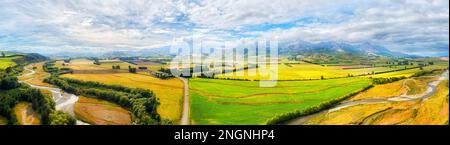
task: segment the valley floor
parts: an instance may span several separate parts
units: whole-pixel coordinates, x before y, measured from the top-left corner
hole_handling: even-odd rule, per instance
[[[96,99],[79,96],[79,100],[75,103],[74,110],[74,112],[79,119],[90,124],[103,125],[130,125],[131,123],[131,118],[130,114],[131,114],[128,110],[124,109],[117,105],[109,102]]]
[[[302,117],[287,122],[287,124],[323,125],[348,125],[352,124],[377,125],[429,125],[448,124],[449,112],[449,107],[448,98],[449,92],[448,83],[448,72],[446,72],[439,77],[439,73],[436,77],[427,76],[403,80],[389,84],[379,85],[362,93],[343,103],[348,105],[339,105],[335,108],[323,111],[320,113]]]

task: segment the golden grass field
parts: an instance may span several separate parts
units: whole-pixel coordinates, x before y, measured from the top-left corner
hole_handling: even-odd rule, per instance
[[[119,73],[115,72],[105,73],[97,73],[99,74],[91,73],[81,73],[83,74],[76,73],[77,70],[91,70],[93,73],[96,70],[111,70],[112,63],[103,63],[100,65],[96,65],[92,64],[92,61],[86,60],[72,60],[68,67],[75,70],[74,74],[66,74],[61,77],[64,77],[86,81],[94,81],[103,83],[108,84],[113,84],[122,85],[127,87],[148,89],[153,91],[159,100],[160,104],[157,110],[161,117],[172,120],[176,123],[180,120],[181,116],[181,108],[183,92],[183,82],[178,79],[172,79],[164,80],[157,78],[145,73],[131,74],[133,73]],[[128,65],[125,65],[120,67],[123,69],[128,69]],[[58,65],[59,63],[55,63]]]
[[[407,88],[403,85],[404,81],[405,80],[402,80],[388,84],[376,85],[372,88],[364,92],[362,92],[357,95],[356,95],[349,100],[355,101],[353,100],[358,100],[370,98],[380,98],[380,97],[384,98],[388,98],[398,96],[406,92],[407,90]]]
[[[168,65],[160,64],[161,63],[147,62],[137,62],[137,64],[136,62],[137,66],[143,66],[148,68],[148,70],[157,71],[162,68],[164,68],[168,67]]]
[[[383,67],[366,68],[356,69],[344,69],[339,66],[324,66],[302,62],[303,63],[297,64],[283,64],[285,63],[278,64],[277,69],[272,68],[268,67],[268,71],[259,72],[258,69],[250,69],[235,73],[233,72],[217,75],[218,78],[244,79],[255,80],[265,80],[270,79],[269,76],[278,76],[277,80],[298,80],[319,79],[323,76],[324,78],[328,78],[347,77],[350,75],[354,76],[359,75],[368,74],[387,71],[391,70],[395,70],[402,69],[406,67],[414,67],[412,66],[405,66]],[[277,70],[277,72],[272,70]]]
[[[316,116],[306,122],[305,124],[332,125],[343,125],[362,124],[385,125],[429,125],[448,124],[449,115],[448,90],[448,80],[439,84],[437,93],[424,101],[419,100],[406,102],[398,102],[375,104],[369,104],[353,106],[329,113],[323,113]],[[372,89],[377,89],[376,87]]]
[[[43,80],[51,75],[47,73],[43,70],[43,67],[42,67],[44,63],[42,61],[41,63],[37,63],[26,66],[28,69],[32,70],[33,67],[36,67],[35,72],[35,74],[28,76],[20,76],[17,78],[21,81],[25,81],[33,85],[41,86],[52,87],[52,85],[47,83],[44,83]],[[29,71],[28,70],[24,70],[23,74],[29,73]]]
[[[112,66],[114,65],[118,65],[124,70],[128,70],[128,66],[132,66],[134,67],[135,65],[118,60],[112,60],[100,61],[101,63],[101,65],[95,65],[92,60],[82,59],[78,59],[76,60],[71,60],[69,64],[67,66],[63,66],[64,61],[56,61],[55,63],[55,67],[62,68],[64,67],[71,68],[74,70],[112,70]]]
[[[79,95],[79,99],[76,103],[74,107],[74,111],[77,118],[81,120],[90,124],[101,125],[131,125],[131,115],[129,111],[113,103],[97,99],[84,97]]]
[[[16,116],[17,120],[20,125],[39,125],[41,124],[40,119],[40,115],[32,109],[32,107],[31,103],[25,102],[19,102],[14,108],[14,112]]]

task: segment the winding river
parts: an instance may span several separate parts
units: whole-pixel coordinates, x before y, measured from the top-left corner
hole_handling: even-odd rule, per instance
[[[424,93],[417,95],[408,95],[405,93],[399,96],[389,98],[385,97],[373,98],[359,100],[353,101],[346,101],[330,109],[322,111],[318,113],[305,116],[301,117],[288,121],[283,124],[294,125],[299,125],[303,124],[309,120],[321,114],[329,113],[340,110],[346,108],[358,105],[369,104],[389,103],[392,102],[404,102],[422,100],[422,101],[426,100],[430,97],[435,94],[438,85],[444,80],[448,79],[449,77],[449,72],[448,70],[444,72],[439,76],[438,80],[428,83],[428,87],[426,91]]]
[[[43,86],[39,86],[31,84],[28,81],[35,78],[31,78],[29,79],[24,81],[20,81],[21,83],[25,83],[29,85],[33,88],[46,90],[51,92],[56,105],[55,104],[55,109],[58,110],[62,111],[69,114],[70,115],[75,118],[74,107],[75,104],[78,100],[78,96],[77,96],[73,94],[67,93],[58,88],[47,87]],[[21,75],[26,77],[31,76],[36,73],[34,70],[29,69],[25,67],[24,69],[28,71],[30,71],[30,73],[25,74]],[[79,120],[76,120],[76,125],[90,125],[87,123],[83,122]]]

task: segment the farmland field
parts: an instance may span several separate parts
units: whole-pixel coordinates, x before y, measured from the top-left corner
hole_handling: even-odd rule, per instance
[[[42,122],[40,122],[40,117],[39,113],[38,113],[32,109],[32,107],[31,103],[21,102],[14,107],[14,112],[16,116],[18,123],[22,125],[38,125]]]
[[[164,118],[169,119],[177,123],[181,117],[181,107],[183,92],[183,82],[177,78],[164,80],[152,76],[146,73],[140,73],[136,74],[128,73],[128,70],[122,70],[126,72],[116,72],[112,71],[112,65],[121,65],[121,69],[128,69],[129,63],[123,62],[119,62],[101,63],[101,65],[94,65],[92,61],[86,60],[72,60],[67,67],[74,69],[74,73],[62,75],[64,77],[86,81],[94,81],[103,83],[108,84],[112,84],[121,85],[127,87],[148,89],[154,92],[160,103],[158,107],[158,113]],[[62,61],[55,63],[61,67]],[[100,69],[102,73],[94,73],[99,71]]]
[[[43,80],[51,75],[44,71],[42,65],[45,63],[35,63],[24,67],[27,68],[31,70],[35,71],[35,73],[31,75],[27,76],[20,76],[17,78],[21,81],[25,81],[30,84],[40,86],[52,87],[52,85],[47,83],[44,83]],[[26,74],[31,72],[27,70],[24,70],[23,74]],[[33,67],[37,68],[33,70]]]
[[[62,68],[70,68],[74,70],[74,73],[82,74],[99,73],[109,73],[124,72],[128,72],[128,66],[131,66],[136,67],[135,65],[118,60],[110,60],[100,61],[101,65],[95,65],[92,60],[82,59],[78,59],[76,60],[72,60],[68,63],[64,64],[64,62],[62,61],[56,61],[55,63],[55,67]],[[112,66],[116,66],[119,65],[121,69],[117,70],[112,70]]]
[[[0,70],[6,69],[8,67],[14,66],[17,64],[12,60],[18,57],[8,57],[6,58],[0,58]]]
[[[326,113],[321,113],[313,117],[303,124],[343,125],[344,124],[378,124],[387,125],[400,124],[431,125],[444,124],[448,122],[449,113],[448,94],[448,80],[441,82],[438,86],[436,92],[430,98],[423,100],[415,100],[403,102],[394,102],[371,104],[362,104],[345,108],[337,111]],[[380,98],[382,95],[387,96],[392,96],[401,94],[407,92],[412,95],[423,92],[412,89],[400,89],[404,91],[392,91],[387,88],[394,88],[391,90],[400,90],[395,88],[401,88],[405,86],[421,88],[427,83],[436,79],[425,77],[413,78],[413,80],[418,83],[410,85],[406,83],[412,81],[411,79],[403,80],[407,82],[400,81],[389,84],[382,85],[378,85],[373,88],[361,93],[350,100],[358,100],[366,98]],[[381,91],[386,89],[387,92],[374,94],[372,93]],[[378,94],[381,96],[373,97]]]
[[[100,125],[130,125],[131,123],[131,117],[130,112],[113,103],[92,98],[82,97],[84,96],[79,96],[79,100],[75,103],[74,110],[75,113],[77,117],[78,118],[83,121],[91,124]]]
[[[117,73],[113,74],[68,74],[61,76],[64,77],[86,81],[94,81],[103,83],[108,84],[113,84],[122,85],[127,87],[148,89],[152,90],[160,101],[160,105],[158,107],[158,112],[163,118],[167,118],[175,121],[180,119],[181,115],[181,107],[183,91],[183,84],[180,80],[176,79],[165,80],[161,80],[148,75],[137,74],[125,73]]]
[[[361,89],[370,85],[370,80],[365,78],[349,78],[328,80],[306,81],[279,81],[276,87],[268,88],[263,88],[259,87],[259,82],[246,81],[220,80],[195,78],[189,80],[189,85],[191,100],[191,124],[263,124],[269,119],[275,115],[298,110],[317,105],[325,101],[338,98]]]
[[[278,80],[302,80],[315,79],[319,79],[323,76],[325,78],[329,78],[346,77],[350,75],[354,76],[359,75],[375,73],[401,69],[415,67],[410,65],[402,66],[404,65],[399,66],[383,67],[364,68],[352,69],[343,69],[342,66],[324,66],[313,64],[305,63],[303,62],[299,64],[278,64]],[[268,79],[267,75],[261,75],[255,71],[257,69],[249,69],[242,72],[242,76],[232,73],[222,74],[217,76],[219,78],[245,79],[253,80],[257,80]],[[273,76],[277,72],[270,71],[266,72]],[[249,71],[257,74],[255,75],[248,75]]]

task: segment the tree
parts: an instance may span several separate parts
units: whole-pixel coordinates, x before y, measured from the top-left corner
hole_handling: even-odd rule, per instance
[[[137,71],[137,69],[133,67],[129,66],[128,69],[129,67],[129,72],[132,73],[136,73]]]
[[[6,57],[5,53],[3,52],[1,53],[2,57]]]
[[[100,61],[97,59],[95,59],[94,62],[95,65],[101,65]]]

